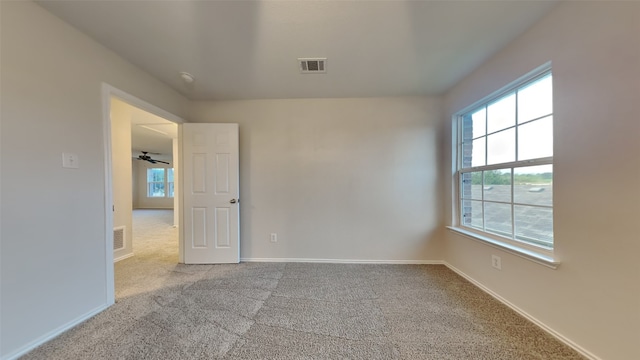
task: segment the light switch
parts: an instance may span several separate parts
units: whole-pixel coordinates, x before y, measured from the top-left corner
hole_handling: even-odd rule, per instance
[[[74,153],[63,153],[62,156],[63,159],[62,164],[63,168],[79,168],[79,164],[78,155]]]

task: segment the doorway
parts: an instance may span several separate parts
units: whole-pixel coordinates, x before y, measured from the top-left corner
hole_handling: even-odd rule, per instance
[[[139,255],[148,261],[155,255],[158,262],[170,261],[174,267],[180,260],[181,253],[178,229],[178,223],[180,218],[178,168],[179,162],[178,126],[183,120],[163,110],[103,83],[104,130],[105,136],[105,195],[107,270],[107,303],[114,304],[116,295],[115,274],[119,270],[119,278],[144,275],[144,269],[128,258]],[[136,269],[123,270],[127,262]],[[136,226],[140,227],[140,231],[136,231]],[[152,249],[155,244],[159,249]],[[160,254],[168,252],[173,255]]]

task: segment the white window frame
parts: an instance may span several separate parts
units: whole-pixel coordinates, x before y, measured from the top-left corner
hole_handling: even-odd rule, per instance
[[[452,150],[453,189],[452,224],[449,229],[464,236],[479,241],[552,268],[556,268],[560,263],[554,255],[555,239],[554,244],[551,248],[522,241],[497,235],[464,225],[462,219],[463,212],[462,183],[462,174],[483,171],[511,168],[511,182],[512,192],[510,201],[512,212],[512,235],[515,230],[515,218],[513,212],[515,202],[513,191],[514,184],[513,177],[514,169],[531,166],[544,165],[553,165],[553,156],[543,158],[463,168],[462,147],[463,136],[462,131],[462,119],[464,115],[503,98],[547,75],[552,73],[551,64],[547,63],[529,73],[505,87],[497,91],[454,114],[452,118],[453,129],[452,138],[454,146]],[[518,138],[516,134],[516,152],[518,147]],[[553,209],[553,205],[543,207]],[[521,124],[516,123],[516,130]],[[484,196],[481,201],[485,203]]]
[[[170,189],[169,185],[175,183],[168,180],[168,170],[174,168],[154,167],[148,167],[146,173],[146,198],[174,198],[169,193],[169,189]],[[164,196],[150,196],[150,184],[162,183],[164,186]],[[163,181],[149,181],[149,171],[153,171],[155,169],[163,169]]]

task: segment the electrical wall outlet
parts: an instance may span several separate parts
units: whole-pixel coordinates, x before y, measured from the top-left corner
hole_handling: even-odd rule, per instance
[[[500,270],[501,270],[501,258],[498,256],[494,255],[493,254],[491,258],[492,262],[492,267],[497,269]]]
[[[270,236],[270,241],[274,243],[278,242],[277,241],[277,233],[271,233]]]

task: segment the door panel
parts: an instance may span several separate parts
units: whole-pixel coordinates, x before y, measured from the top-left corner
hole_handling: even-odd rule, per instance
[[[239,263],[239,169],[238,124],[182,124],[182,131],[184,182],[184,218],[183,227],[185,264]]]

